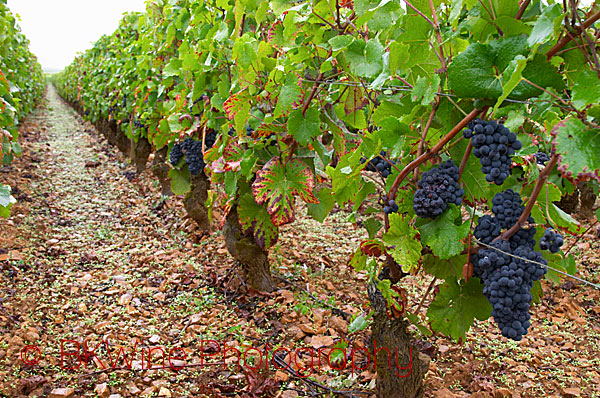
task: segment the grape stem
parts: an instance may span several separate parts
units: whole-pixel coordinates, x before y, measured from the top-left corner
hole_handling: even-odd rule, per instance
[[[524,210],[517,222],[513,226],[498,237],[494,241],[502,239],[506,240],[510,238],[524,226],[531,213],[536,201],[552,170],[556,164],[559,156],[558,154],[554,154],[546,166],[541,172],[535,186]]]
[[[468,123],[474,119],[480,114],[490,108],[486,106],[482,109],[475,109],[472,111],[464,118],[432,148],[424,153],[408,164],[396,178],[392,186],[388,195],[389,199],[395,199],[397,190],[398,190],[401,184],[409,173],[441,151],[443,147],[459,133]]]

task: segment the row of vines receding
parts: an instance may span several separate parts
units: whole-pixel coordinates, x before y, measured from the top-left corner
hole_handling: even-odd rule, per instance
[[[575,258],[562,248],[564,234],[582,234],[582,226],[556,204],[583,184],[597,193],[600,176],[600,81],[598,7],[577,1],[554,2],[498,0],[333,1],[293,2],[151,0],[145,13],[128,14],[112,36],[104,36],[55,79],[58,90],[143,169],[151,151],[156,151],[152,167],[166,194],[186,195],[186,211],[209,234],[213,205],[227,209],[222,227],[229,252],[241,263],[247,284],[258,290],[273,291],[277,285],[270,270],[269,249],[277,242],[281,226],[295,222],[299,200],[305,203],[310,216],[321,222],[337,207],[350,208],[350,220],[368,235],[348,260],[351,266],[370,275],[366,288],[372,309],[372,341],[379,346],[397,347],[399,356],[394,373],[383,363],[377,364],[379,397],[421,397],[427,363],[413,346],[406,326],[413,322],[422,333],[440,332],[462,341],[475,320],[494,319],[504,337],[519,341],[530,328],[529,305],[541,296],[541,277],[557,282],[561,274],[575,274]],[[408,275],[433,279],[421,297],[408,297],[401,280]],[[404,378],[399,364],[412,363],[412,373]],[[407,303],[421,302],[412,313]]]
[[[0,142],[2,146],[0,150],[0,166],[10,164],[16,156],[21,155],[22,149],[17,141],[18,135],[18,124],[35,106],[42,98],[45,85],[45,79],[43,75],[41,66],[34,55],[29,50],[29,41],[21,32],[16,19],[5,4],[6,0],[0,0]],[[10,210],[16,200],[11,194],[11,186],[0,184],[0,217],[7,218],[10,214]]]

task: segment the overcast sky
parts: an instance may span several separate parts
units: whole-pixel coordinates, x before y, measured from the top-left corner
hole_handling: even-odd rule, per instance
[[[92,47],[93,43],[103,34],[110,34],[116,30],[124,12],[145,10],[145,0],[8,0],[7,5],[14,14],[19,14],[21,20],[19,24],[23,32],[31,42],[30,49],[38,58],[45,70],[60,70],[71,63],[76,54]]]

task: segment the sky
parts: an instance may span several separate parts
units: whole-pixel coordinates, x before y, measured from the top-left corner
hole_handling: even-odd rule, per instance
[[[13,13],[20,16],[19,24],[23,33],[27,36],[31,43],[30,50],[37,56],[45,71],[52,72],[61,70],[72,62],[78,52],[82,52],[92,47],[93,43],[104,34],[112,34],[116,29],[124,11],[145,11],[145,0],[8,0],[7,5]]]

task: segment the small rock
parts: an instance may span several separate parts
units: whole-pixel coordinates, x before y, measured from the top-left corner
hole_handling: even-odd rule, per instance
[[[171,397],[171,393],[167,388],[163,387],[161,387],[158,394],[159,397]]]
[[[449,347],[445,345],[441,345],[438,347],[438,351],[442,354],[443,354],[449,351]]]
[[[164,301],[166,298],[165,294],[161,292],[157,292],[153,297],[155,299],[159,301]]]
[[[120,305],[125,305],[129,304],[132,300],[133,296],[129,293],[125,293],[127,294],[124,294],[120,297],[119,302]]]
[[[54,389],[50,392],[49,398],[61,398],[70,397],[74,394],[75,390],[72,388],[59,388],[58,389]]]
[[[581,395],[581,389],[576,387],[571,387],[569,388],[564,388],[562,391],[563,396],[566,397],[580,397]]]
[[[155,344],[159,342],[160,340],[160,336],[156,335],[152,335],[149,340],[149,342]]]
[[[292,390],[285,390],[281,396],[281,398],[296,398],[298,397],[298,393],[296,391]]]
[[[105,382],[104,383],[96,385],[96,386],[94,390],[95,393],[98,394],[99,397],[105,398],[109,396],[110,394],[110,390]]]

